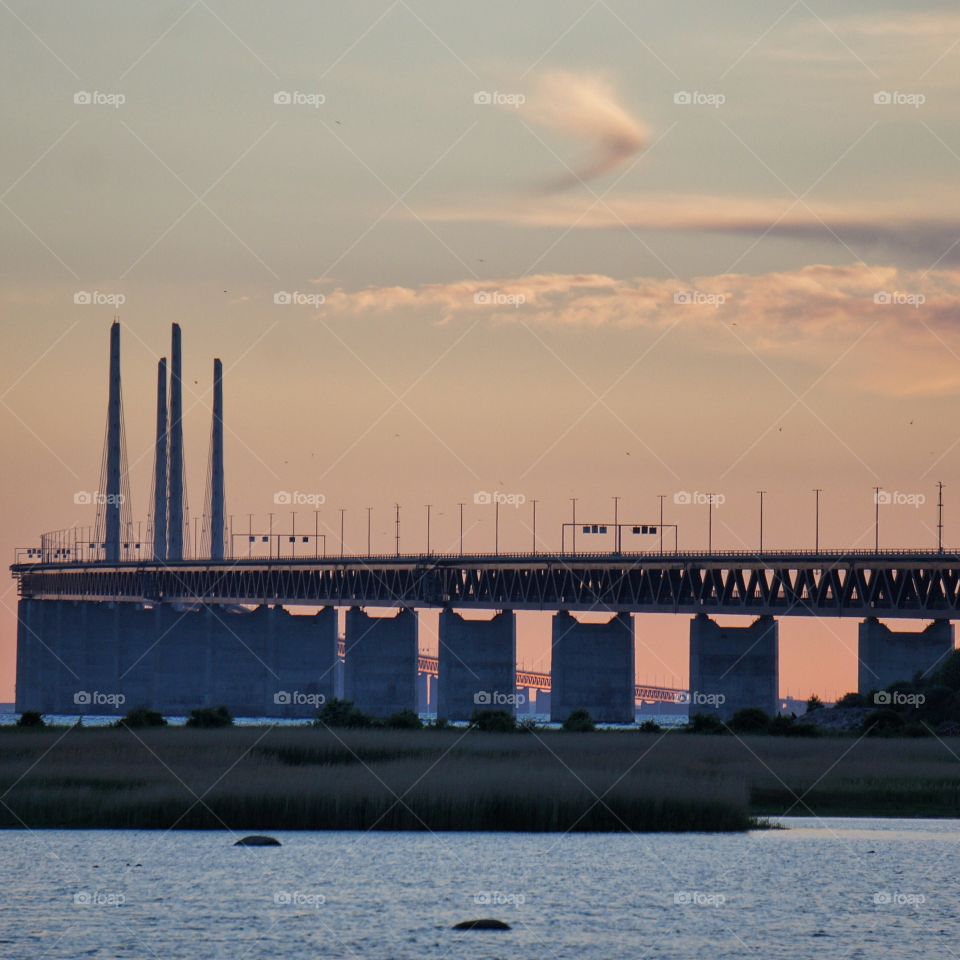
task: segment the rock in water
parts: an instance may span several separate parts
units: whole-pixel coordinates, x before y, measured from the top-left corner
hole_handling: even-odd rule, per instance
[[[281,846],[280,841],[273,837],[258,835],[252,835],[242,838],[235,842],[234,846]]]
[[[503,921],[491,918],[483,918],[479,919],[467,920],[456,924],[452,929],[459,930],[508,930],[512,929],[510,925]]]

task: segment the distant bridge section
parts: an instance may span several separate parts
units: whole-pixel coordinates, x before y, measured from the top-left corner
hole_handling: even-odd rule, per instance
[[[447,607],[498,610],[549,610],[763,616],[811,616],[960,619],[960,554],[934,551],[764,551],[667,554],[542,554],[361,556],[333,558],[158,562],[17,562],[12,569],[22,598],[181,603],[401,607]]]

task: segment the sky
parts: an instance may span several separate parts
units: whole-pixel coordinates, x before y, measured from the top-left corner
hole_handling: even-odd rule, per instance
[[[99,483],[109,327],[115,312],[123,324],[124,399],[134,518],[146,519],[152,463],[156,358],[169,354],[169,323],[184,327],[188,490],[194,514],[202,501],[209,443],[212,357],[224,360],[228,512],[265,527],[278,490],[323,497],[320,520],[336,550],[343,507],[347,550],[364,548],[369,505],[374,549],[393,549],[393,504],[401,503],[401,547],[423,549],[430,507],[433,550],[457,548],[459,502],[465,502],[466,550],[493,547],[493,512],[474,498],[497,490],[518,504],[501,508],[500,548],[529,548],[535,498],[539,547],[556,548],[574,496],[580,520],[610,521],[617,495],[621,519],[656,521],[661,493],[682,547],[706,547],[707,509],[695,494],[714,493],[713,546],[753,550],[759,541],[759,489],[765,492],[764,546],[813,546],[815,488],[822,488],[820,540],[824,547],[872,547],[875,486],[889,494],[879,513],[882,546],[936,546],[936,482],[944,482],[944,540],[960,542],[960,423],[953,415],[960,391],[960,222],[956,210],[960,152],[960,13],[946,4],[532,0],[465,5],[424,0],[270,5],[225,1],[0,3],[0,330],[1,552],[36,543],[42,531],[92,522],[91,509],[74,501]],[[856,687],[856,622],[785,620],[781,625],[781,692],[831,696]],[[645,617],[638,620],[638,674],[644,681],[687,682],[687,619]],[[13,580],[0,590],[0,699],[13,700],[16,592]],[[520,659],[529,667],[547,668],[547,618],[528,615],[520,623]]]

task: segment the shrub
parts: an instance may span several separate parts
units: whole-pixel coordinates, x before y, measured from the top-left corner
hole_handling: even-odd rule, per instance
[[[745,708],[735,712],[729,724],[733,731],[747,734],[767,732],[770,725],[770,716],[760,708]]]
[[[933,679],[937,683],[945,686],[955,691],[960,691],[960,650],[955,650],[944,662]]]
[[[818,695],[814,694],[806,701],[806,712],[809,713],[819,709],[823,709],[823,703]]]
[[[777,715],[770,720],[768,731],[769,735],[797,737],[812,737],[819,736],[821,732],[819,728],[811,723],[802,723],[794,716]]]
[[[341,728],[362,728],[374,726],[373,719],[356,708],[352,701],[334,698],[325,703],[314,722],[314,726]]]
[[[117,722],[115,726],[134,729],[166,726],[167,722],[161,713],[149,709],[145,707],[139,707],[131,710]]]
[[[639,730],[646,733],[653,733],[660,732],[662,729],[660,725],[656,722],[651,720],[647,720],[640,725]]]
[[[186,723],[186,727],[199,728],[219,728],[233,726],[233,719],[226,706],[219,706],[215,708],[200,708],[192,710]]]
[[[723,734],[727,732],[727,728],[718,716],[712,714],[696,713],[689,720],[687,731],[693,733]]]
[[[513,732],[517,730],[515,718],[507,711],[493,710],[495,711],[475,711],[471,720],[471,726],[483,732]]]
[[[410,710],[402,710],[392,715],[385,721],[385,725],[390,728],[397,729],[422,729],[424,725],[418,714]]]
[[[862,729],[863,733],[870,736],[877,736],[898,734],[904,729],[904,720],[896,710],[887,708],[874,711],[865,718]]]
[[[583,709],[578,709],[571,712],[564,722],[563,729],[569,732],[590,732],[595,730],[595,723],[587,710]]]
[[[840,708],[849,707],[860,707],[871,706],[873,702],[872,695],[863,695],[856,692],[849,692],[837,700],[835,706]]]
[[[41,713],[34,711],[24,711],[17,721],[17,726],[23,728],[32,728],[34,729],[46,727],[46,724]]]

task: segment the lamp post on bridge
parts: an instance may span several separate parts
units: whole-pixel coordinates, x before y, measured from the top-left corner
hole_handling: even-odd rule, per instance
[[[371,521],[372,509],[371,505],[366,507],[367,517],[367,552],[368,558],[371,554]]]
[[[937,525],[938,535],[938,552],[943,553],[943,488],[944,484],[938,481],[938,521]]]
[[[819,531],[820,509],[820,495],[823,489],[819,488],[814,488],[813,491],[815,494],[815,552],[819,554]]]
[[[880,494],[882,488],[879,486],[875,486],[874,489],[875,511],[875,552],[879,552],[879,516]]]
[[[712,514],[714,495],[713,493],[707,493],[708,503],[708,552],[712,554]]]
[[[431,531],[431,511],[432,505],[427,503],[426,508],[426,552],[428,556],[431,551],[431,539],[430,535]]]
[[[462,558],[463,555],[463,514],[465,503],[463,502],[459,502],[459,552]]]
[[[659,550],[661,557],[663,554],[663,515],[664,501],[667,495],[658,495],[659,503],[659,525],[658,529],[659,535]]]
[[[763,550],[763,531],[764,509],[764,498],[766,491],[764,490],[758,490],[760,506],[759,521],[759,550],[762,555]]]
[[[576,507],[578,498],[572,497],[570,500],[572,504],[572,553],[576,554]]]
[[[612,498],[614,505],[614,536],[615,540],[614,545],[614,554],[620,554],[620,536],[618,515],[618,511],[620,496],[613,496]]]
[[[340,516],[340,556],[343,557],[345,552],[344,537],[344,522],[345,508],[339,508]]]
[[[400,554],[400,507],[399,503],[395,503],[395,532],[396,554],[398,557]]]
[[[536,508],[539,501],[536,499],[532,499],[531,504],[532,502],[532,549],[533,555],[536,555],[537,549],[536,524]]]

